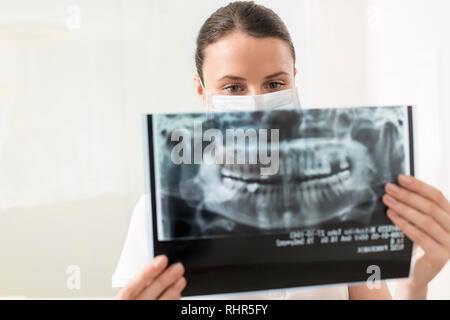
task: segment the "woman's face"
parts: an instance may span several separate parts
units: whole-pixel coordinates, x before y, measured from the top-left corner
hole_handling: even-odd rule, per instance
[[[288,89],[295,87],[295,76],[296,72],[293,57],[289,45],[283,40],[276,38],[256,38],[241,32],[234,32],[207,46],[204,50],[203,76],[205,89],[210,95],[258,95]],[[196,90],[204,105],[206,105],[206,97],[199,80],[198,76],[195,76]]]

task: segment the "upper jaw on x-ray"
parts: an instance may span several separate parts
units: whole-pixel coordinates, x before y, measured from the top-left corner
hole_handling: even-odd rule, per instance
[[[272,175],[261,175],[261,164],[201,164],[194,169],[188,165],[176,166],[167,162],[167,153],[160,164],[167,177],[172,176],[172,182],[166,183],[165,191],[183,199],[197,211],[196,222],[205,234],[212,228],[222,227],[224,231],[231,231],[237,223],[268,232],[319,225],[335,219],[342,220],[354,219],[358,221],[369,222],[384,183],[395,179],[396,174],[402,171],[404,166],[403,123],[403,109],[389,108],[354,108],[350,109],[320,109],[219,113],[203,118],[202,129],[215,128],[224,131],[230,128],[279,129],[279,144],[274,144],[279,155],[278,171]],[[159,119],[158,126],[160,149],[170,151],[170,131],[182,127],[192,131],[194,119],[188,115]],[[203,220],[201,213],[204,209],[217,214],[215,221]],[[257,146],[248,146],[247,155],[257,151]],[[269,142],[269,151],[274,153],[273,147]],[[165,235],[172,238],[177,235]]]

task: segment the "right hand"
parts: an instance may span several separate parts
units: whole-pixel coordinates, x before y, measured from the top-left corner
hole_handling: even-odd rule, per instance
[[[180,263],[176,263],[168,267],[168,257],[161,255],[154,258],[150,263],[146,265],[140,273],[124,287],[119,292],[116,298],[123,300],[177,300],[181,298],[181,292],[185,287],[187,282],[183,276],[184,272],[184,266]]]

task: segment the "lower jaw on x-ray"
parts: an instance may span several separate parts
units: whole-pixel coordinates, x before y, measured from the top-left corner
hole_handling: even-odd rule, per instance
[[[405,128],[406,122],[404,108],[372,108],[293,110],[217,113],[204,115],[198,114],[154,115],[155,165],[159,240],[169,240],[179,238],[196,238],[265,233],[276,233],[292,229],[319,226],[332,222],[345,221],[356,221],[367,225],[371,222],[385,183],[395,180],[398,173],[405,172]],[[230,131],[236,136],[239,129],[246,134],[251,128],[256,134],[256,139],[252,141],[247,134],[244,146],[238,144],[236,139],[233,147],[227,144],[226,133]],[[206,143],[201,135],[209,129],[214,129],[223,134],[222,141],[211,140],[216,148],[205,148]],[[191,152],[184,163],[176,164],[172,161],[174,147],[182,142],[185,148],[181,152]],[[267,141],[266,155],[271,155],[272,164],[258,164],[260,141]],[[231,159],[236,160],[239,146],[244,148],[244,163],[228,162],[225,155],[236,151]],[[223,161],[206,161],[217,149],[218,143],[222,147]],[[201,161],[194,162],[194,147],[197,142],[193,139],[201,139]],[[174,140],[171,132],[175,130],[187,133],[183,138],[191,141]],[[278,130],[278,143],[270,143],[272,130]],[[273,174],[262,174],[262,169],[272,166]],[[248,163],[251,158],[256,159],[256,163]],[[260,133],[268,133],[262,138]]]
[[[383,266],[383,278],[407,277],[409,272],[412,244],[386,216],[386,209],[381,200],[386,182],[395,182],[399,173],[413,174],[412,107],[361,107],[357,108],[275,110],[243,112],[146,115],[149,184],[151,197],[150,206],[153,254],[167,254],[172,261],[183,261],[190,286],[185,289],[185,295],[246,291],[317,284],[358,282],[367,279],[366,269],[370,264]],[[329,262],[341,270],[330,273]],[[299,270],[308,273],[308,278],[299,276]],[[266,282],[258,282],[262,276]]]

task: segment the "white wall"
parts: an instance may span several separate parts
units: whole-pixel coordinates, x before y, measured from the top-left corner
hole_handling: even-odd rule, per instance
[[[120,254],[132,210],[144,187],[142,161],[140,115],[145,112],[172,112],[202,110],[192,84],[195,37],[204,19],[225,1],[73,0],[1,0],[0,5],[0,251],[2,255],[0,271],[0,295],[53,296],[111,296],[116,292],[110,288],[110,279]],[[446,18],[450,13],[450,3],[445,0],[426,1],[422,0],[304,0],[300,1],[257,1],[274,9],[287,23],[297,49],[299,75],[297,81],[302,93],[302,104],[306,106],[325,106],[415,104],[419,109],[419,176],[441,188],[450,196],[449,148],[450,130],[446,124],[450,117],[450,66],[450,24]],[[430,296],[434,298],[450,298],[450,271],[448,267],[432,282]],[[66,289],[66,267],[79,264],[82,274],[82,290],[76,291]],[[81,12],[79,28],[73,24],[73,5]],[[11,35],[11,27],[21,31],[34,30],[33,34]],[[56,40],[49,41],[48,25],[52,33]]]

